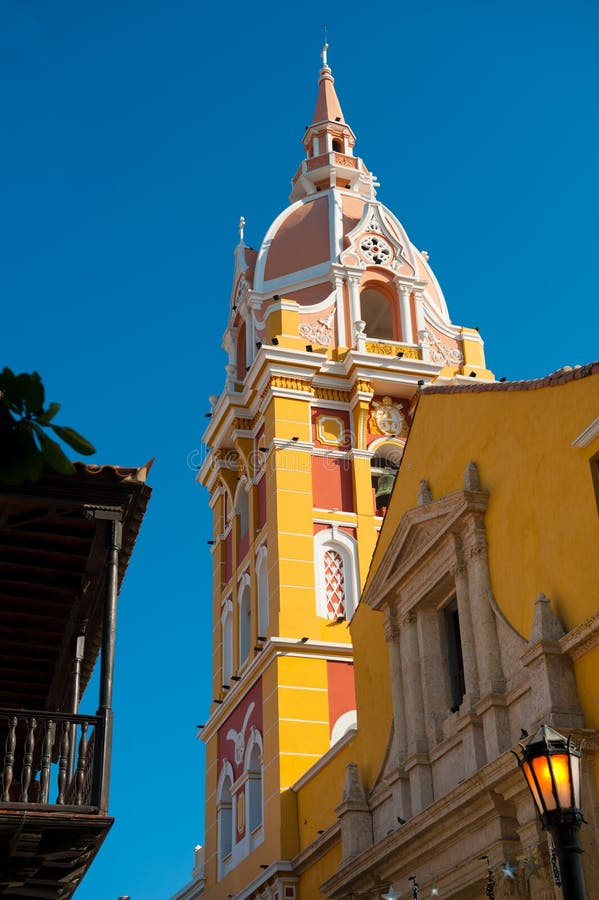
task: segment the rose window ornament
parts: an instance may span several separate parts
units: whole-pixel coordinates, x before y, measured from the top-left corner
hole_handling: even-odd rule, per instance
[[[360,245],[360,249],[363,255],[371,262],[377,264],[385,264],[390,262],[393,256],[393,252],[391,247],[385,239],[379,236],[373,235],[368,235],[361,240]]]

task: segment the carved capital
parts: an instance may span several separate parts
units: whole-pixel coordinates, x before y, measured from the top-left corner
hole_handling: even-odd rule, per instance
[[[463,558],[455,561],[451,568],[451,574],[454,579],[456,579],[465,575],[467,570],[466,564]]]
[[[385,638],[387,642],[398,642],[400,637],[400,624],[394,612],[387,609],[384,625]]]
[[[399,620],[401,627],[405,627],[408,628],[416,624],[416,612],[413,610],[409,610],[404,612],[401,616]]]

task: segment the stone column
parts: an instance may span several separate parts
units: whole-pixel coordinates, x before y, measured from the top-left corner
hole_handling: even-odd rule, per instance
[[[409,286],[399,283],[398,286],[400,305],[400,313],[402,336],[402,341],[406,343],[414,343],[411,312],[410,305],[410,290]]]
[[[442,618],[434,607],[420,606],[417,615],[417,624],[419,643],[420,672],[424,674],[422,682],[425,722],[429,740],[433,746],[443,740],[443,729],[442,724],[449,712],[448,683],[448,675],[443,656],[441,631]]]
[[[334,279],[335,293],[336,301],[335,305],[336,311],[337,339],[339,347],[346,347],[348,342],[345,314],[344,282],[342,276],[335,274]],[[349,341],[351,345],[351,334]]]
[[[482,517],[473,522],[466,542],[467,572],[472,623],[479,677],[480,700],[477,705],[476,710],[483,722],[487,760],[492,761],[510,746],[510,731],[504,694],[505,685],[494,610],[491,604],[492,592],[490,582],[486,538]]]
[[[361,320],[361,311],[359,291],[359,281],[360,279],[358,275],[351,274],[348,277],[350,314],[350,320],[352,324],[360,320]]]
[[[409,725],[409,732],[407,736],[407,756],[404,769],[409,773],[412,814],[415,815],[431,803],[433,799],[432,781],[426,733],[423,692],[416,617],[411,611],[404,618],[401,623],[402,675],[405,688],[406,714],[406,721]]]
[[[422,291],[414,292],[415,304],[415,312],[416,328],[418,341],[420,341],[421,332],[425,329],[424,306],[423,293]]]
[[[487,544],[483,522],[475,522],[468,539],[466,554],[468,559],[467,572],[473,629],[476,639],[480,694],[483,696],[488,693],[503,693],[505,685],[494,611],[491,604],[492,595],[488,563]]]
[[[402,678],[402,661],[400,643],[400,628],[395,612],[388,608],[386,612],[385,625],[385,635],[388,645],[391,675],[392,703],[393,711],[395,742],[397,753],[397,763],[401,766],[405,758],[407,746],[406,722]]]
[[[479,685],[479,678],[471,614],[468,579],[466,563],[460,554],[452,570],[456,592],[462,653],[464,668],[465,694],[462,704],[462,711],[470,710],[479,698],[480,694]]]

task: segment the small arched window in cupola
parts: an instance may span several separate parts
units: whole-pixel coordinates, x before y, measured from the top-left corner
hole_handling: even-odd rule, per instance
[[[341,140],[337,138],[335,138],[332,142],[332,150],[335,152],[342,153],[343,151],[343,145]]]

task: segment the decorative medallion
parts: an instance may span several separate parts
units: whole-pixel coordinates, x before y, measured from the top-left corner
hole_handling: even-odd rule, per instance
[[[369,234],[364,236],[360,241],[360,251],[365,258],[372,263],[377,264],[389,264],[393,258],[393,251],[391,246],[382,236]]]
[[[373,400],[372,407],[373,410],[368,423],[369,431],[374,434],[378,434],[386,436],[399,436],[403,434],[407,431],[407,423],[404,417],[401,407],[398,403],[394,403],[391,397],[385,395],[380,402]]]

